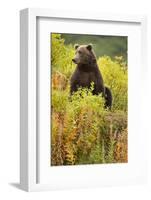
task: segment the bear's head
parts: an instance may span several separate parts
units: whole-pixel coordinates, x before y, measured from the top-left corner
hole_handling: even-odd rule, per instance
[[[91,44],[85,45],[79,45],[77,44],[73,47],[75,47],[75,57],[71,60],[76,64],[87,65],[91,65],[95,63],[96,61],[96,57],[95,55]]]

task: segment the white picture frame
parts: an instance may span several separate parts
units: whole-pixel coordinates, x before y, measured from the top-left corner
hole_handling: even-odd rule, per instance
[[[141,67],[142,66],[147,66],[146,60],[147,50],[147,40],[146,42],[147,26],[146,17],[141,15],[137,16],[130,16],[94,13],[66,11],[57,11],[46,9],[30,9],[25,9],[20,11],[20,182],[21,188],[27,191],[33,191],[46,190],[83,187],[93,187],[115,185],[124,185],[141,183],[145,183],[147,178],[147,172],[146,168],[147,164],[146,160],[146,132],[144,131],[142,139],[138,138],[138,144],[141,144],[142,151],[137,153],[141,155],[140,161],[142,161],[138,169],[138,174],[132,175],[134,168],[127,177],[128,178],[116,177],[103,179],[104,182],[99,181],[100,177],[96,181],[96,176],[89,177],[90,181],[86,180],[78,182],[79,180],[74,184],[72,178],[65,182],[63,178],[59,180],[57,179],[55,183],[51,182],[40,182],[38,177],[41,176],[41,169],[46,170],[42,168],[39,159],[39,154],[43,153],[39,149],[39,137],[38,133],[39,127],[39,104],[37,103],[39,98],[38,87],[39,87],[38,70],[37,65],[39,61],[38,55],[40,51],[37,54],[38,41],[37,34],[38,28],[38,24],[37,20],[40,18],[49,20],[53,19],[57,19],[62,21],[66,20],[70,20],[71,23],[76,20],[86,22],[101,22],[115,24],[113,23],[125,24],[132,27],[136,24],[139,26],[140,36],[140,58],[141,79],[139,81],[139,75],[135,77],[138,83],[140,81],[142,86],[139,90],[140,90],[143,95],[143,87],[145,87],[145,67]],[[58,173],[73,174],[75,166],[74,168],[62,168]],[[80,171],[84,169],[88,173],[93,170],[101,171],[100,165],[95,166],[91,166],[90,171],[85,169],[80,168]],[[139,115],[142,115],[143,105],[145,101],[143,97],[141,97],[142,107],[139,111]],[[51,178],[51,176],[48,178],[46,172],[43,176],[47,179]],[[80,175],[78,170],[75,170],[76,176]],[[145,130],[143,123],[141,129]],[[123,171],[121,171],[122,174],[125,170],[123,166]],[[131,75],[135,75],[133,71]],[[47,85],[45,89],[49,89]],[[111,164],[111,168],[115,168]],[[46,74],[44,73],[44,79]],[[47,91],[45,95],[48,95]],[[106,167],[110,169],[110,166]],[[118,171],[118,168],[114,170]],[[41,85],[40,87],[45,87]],[[54,169],[54,174],[56,173]],[[49,70],[45,72],[49,72]],[[111,169],[110,173],[112,173]]]

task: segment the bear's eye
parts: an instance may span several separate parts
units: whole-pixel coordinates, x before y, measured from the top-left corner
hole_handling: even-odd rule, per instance
[[[81,54],[83,53],[79,50],[78,53]]]

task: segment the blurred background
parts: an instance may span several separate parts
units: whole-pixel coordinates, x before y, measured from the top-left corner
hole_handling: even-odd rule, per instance
[[[127,36],[115,36],[97,35],[89,35],[83,34],[85,35],[79,34],[61,34],[61,37],[65,39],[65,44],[71,44],[73,45],[77,43],[78,44],[87,44],[91,43],[92,44],[97,57],[103,56],[106,55],[112,57],[110,58],[114,58],[116,56],[123,56],[124,59],[127,63]]]

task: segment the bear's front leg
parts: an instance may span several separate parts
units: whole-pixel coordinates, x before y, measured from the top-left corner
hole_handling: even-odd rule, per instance
[[[78,87],[79,87],[77,82],[71,82],[70,87],[70,94],[71,96],[74,92],[78,91]]]

